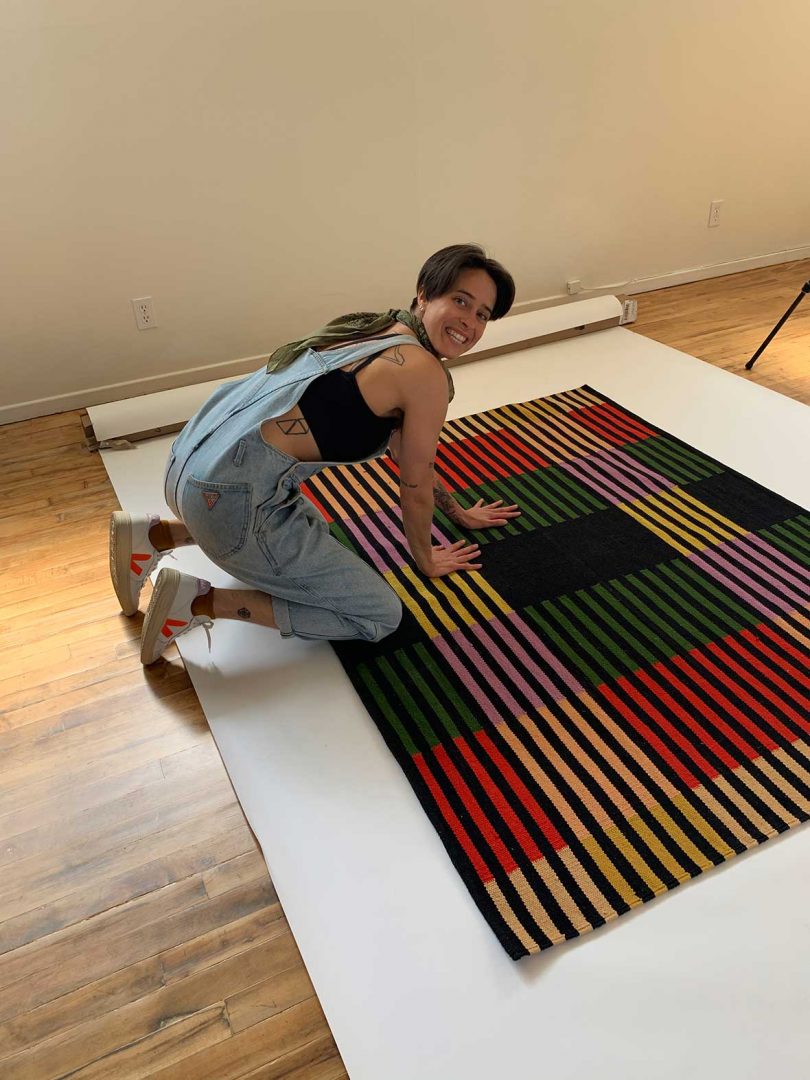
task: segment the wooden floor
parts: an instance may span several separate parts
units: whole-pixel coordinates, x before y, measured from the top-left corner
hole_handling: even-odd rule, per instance
[[[132,1078],[336,1080],[346,1074],[251,833],[246,825],[179,656],[147,672],[137,661],[141,616],[128,620],[119,611],[106,575],[107,521],[117,503],[100,458],[85,451],[77,412],[0,427],[0,575],[0,752],[0,1076],[5,1080]],[[810,404],[810,298],[748,376],[741,367],[810,276],[810,261],[640,295],[636,330]]]

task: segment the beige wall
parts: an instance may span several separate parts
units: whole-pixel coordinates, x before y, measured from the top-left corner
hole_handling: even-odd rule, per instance
[[[420,261],[445,243],[477,239],[513,270],[522,303],[562,295],[567,277],[581,277],[587,289],[650,287],[682,272],[693,277],[806,255],[810,249],[810,140],[806,137],[808,8],[806,0],[623,0],[463,2],[366,0],[4,0],[0,7],[0,152],[2,163],[1,407],[43,399],[39,404],[0,410],[1,421],[218,376],[236,360],[258,356],[342,311],[408,302]],[[152,295],[159,326],[137,332],[129,300]],[[722,227],[706,229],[709,201],[724,198]]]

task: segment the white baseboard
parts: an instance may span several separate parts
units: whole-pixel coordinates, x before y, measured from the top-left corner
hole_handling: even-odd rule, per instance
[[[810,259],[810,244],[795,248],[744,259],[690,268],[663,274],[586,287],[573,297],[563,293],[515,304],[509,314],[515,314],[536,310],[545,307],[607,294],[620,294],[633,295],[721,276],[725,276],[763,267]],[[796,288],[802,287],[800,281]]]
[[[254,371],[267,362],[268,354],[250,357],[166,373],[135,380],[80,390],[47,398],[38,399],[0,407],[0,425],[7,424],[37,417],[148,395],[161,391],[220,379],[224,381]]]
[[[267,354],[156,375],[141,379],[78,390],[69,393],[4,406],[0,406],[0,425],[105,403],[123,400],[198,383],[235,377],[256,370],[267,358]],[[586,288],[574,297],[562,294],[516,303],[510,314],[517,315],[562,303],[578,301],[608,294],[635,294],[763,267],[810,258],[810,244],[799,247],[740,260],[697,267],[644,278],[638,278]]]

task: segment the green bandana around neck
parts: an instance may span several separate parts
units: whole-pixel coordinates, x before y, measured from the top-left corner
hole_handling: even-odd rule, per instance
[[[266,368],[267,373],[280,371],[286,368],[308,349],[320,349],[345,342],[363,341],[382,334],[397,322],[407,326],[416,336],[420,344],[441,362],[447,377],[451,401],[454,395],[454,386],[449,372],[433,345],[421,320],[407,309],[390,309],[384,313],[360,312],[339,316],[311,335],[280,347],[270,356]]]

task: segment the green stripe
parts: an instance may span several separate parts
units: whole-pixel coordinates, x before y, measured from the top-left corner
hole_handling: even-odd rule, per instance
[[[440,740],[391,665],[387,658],[381,656],[377,661],[378,667],[385,675],[411,718],[415,720],[423,736],[432,748],[439,744]]]
[[[600,685],[604,681],[604,677],[596,674],[583,658],[570,647],[553,626],[545,619],[532,606],[524,608],[526,614],[538,625],[544,637],[551,639],[566,656],[575,669],[595,686]]]
[[[357,672],[372,696],[376,704],[385,717],[389,724],[395,731],[411,758],[420,752],[407,731],[403,726],[391,707],[387,699],[373,678],[368,667],[364,662],[357,666]]]
[[[628,445],[624,448],[626,452],[654,471],[679,483],[694,481],[700,478],[698,473],[679,464],[675,465],[654,452],[647,443],[643,444]]]
[[[595,663],[601,667],[603,671],[613,678],[617,678],[620,673],[608,658],[603,655],[593,642],[588,639],[551,601],[545,601],[542,606],[563,628],[567,630],[574,642],[584,648]],[[571,601],[564,597],[557,598],[570,609]]]
[[[507,506],[517,502],[522,512],[521,517],[509,523],[513,525],[519,524],[526,530],[531,530],[532,526],[527,522],[521,520],[524,514],[533,518],[544,526],[549,524],[532,511],[529,507],[522,504],[520,498],[504,485],[499,482],[498,484],[483,484],[482,488],[488,497],[488,501],[495,501],[501,498]]]
[[[343,529],[334,520],[329,526],[331,533],[341,544],[359,556],[360,552],[353,542],[349,538]]]
[[[624,580],[630,585],[647,596],[651,603],[646,605],[619,581],[610,582],[620,591],[625,594],[653,621],[664,629],[683,650],[690,650],[695,647],[696,642],[691,642],[685,639],[672,627],[671,623],[666,623],[657,615],[657,609],[662,607],[669,619],[677,623],[687,632],[693,628],[686,620],[660,596],[655,594],[645,583],[639,581],[634,575],[630,575]],[[697,640],[702,644],[707,640],[704,636],[700,635]]]
[[[404,650],[397,650],[394,654],[410,680],[419,690],[436,716],[443,724],[446,730],[453,739],[458,738],[461,733],[441,703],[419,673]]]
[[[618,582],[613,581],[609,584],[624,597],[624,604],[613,596],[606,585],[601,584],[594,587],[594,591],[624,617],[643,639],[646,639],[650,646],[656,650],[656,655],[653,660],[671,656],[672,649],[665,639],[653,630],[650,625],[644,625],[627,605],[628,598],[638,607],[650,622],[667,632],[667,625]]]
[[[562,596],[558,599],[594,634],[605,648],[611,652],[624,665],[631,670],[639,666],[597,623],[588,617],[586,613],[579,608],[571,596]],[[582,600],[589,601],[587,594],[581,589],[576,595]],[[593,603],[588,606],[599,608],[597,604]],[[614,624],[614,628],[618,631],[619,627]]]
[[[462,719],[472,733],[475,733],[482,729],[483,725],[467,707],[440,667],[435,661],[424,645],[420,643],[414,646],[415,654],[434,679],[439,685],[446,699],[458,717]]]

